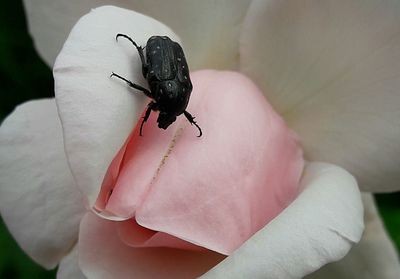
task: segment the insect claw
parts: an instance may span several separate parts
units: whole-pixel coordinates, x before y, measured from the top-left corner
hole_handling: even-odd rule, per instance
[[[202,131],[200,127],[195,123],[194,123],[196,127],[197,127],[199,131],[199,135],[196,137],[200,137],[199,138],[202,136]]]
[[[196,122],[195,120],[194,122],[195,117],[192,116],[189,112],[185,111],[184,110],[184,114],[187,119],[190,123],[191,125],[195,125],[199,131],[199,135],[196,137],[201,137],[202,135],[202,131],[200,127]]]

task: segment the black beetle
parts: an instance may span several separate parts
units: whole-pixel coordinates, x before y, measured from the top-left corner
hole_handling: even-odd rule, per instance
[[[120,37],[128,39],[136,48],[139,54],[142,64],[142,72],[144,77],[149,83],[150,91],[142,86],[135,84],[127,79],[113,72],[111,75],[116,77],[126,82],[129,86],[142,92],[153,100],[149,103],[140,127],[140,136],[142,136],[142,129],[143,125],[148,119],[152,110],[160,112],[157,120],[159,128],[165,129],[175,121],[177,116],[183,113],[190,123],[195,125],[199,131],[198,137],[202,137],[202,131],[195,121],[193,116],[186,110],[192,89],[192,84],[190,79],[188,66],[181,46],[166,36],[153,36],[149,38],[145,47],[143,48],[135,43],[129,36],[120,33],[116,35],[116,41]],[[143,51],[146,47],[146,59]]]

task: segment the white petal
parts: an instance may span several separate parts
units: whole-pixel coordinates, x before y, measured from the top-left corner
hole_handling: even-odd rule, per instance
[[[96,198],[104,175],[111,161],[136,123],[147,101],[143,93],[128,87],[126,83],[116,78],[109,78],[113,71],[143,86],[147,84],[142,76],[140,59],[136,48],[126,39],[120,38],[118,42],[114,39],[117,33],[124,33],[131,36],[140,44],[144,45],[152,34],[167,35],[173,39],[178,40],[169,28],[152,19],[131,11],[109,6],[105,6],[94,10],[85,16],[81,18],[70,34],[55,64],[54,68],[56,99],[64,132],[64,138],[67,155],[71,168],[78,185],[88,197],[91,205]]]
[[[342,1],[330,0],[321,1],[315,0],[281,0],[261,1],[257,0],[252,3],[246,18],[241,39],[241,69],[259,83],[276,109],[284,116],[288,123],[299,135],[302,140],[306,155],[309,160],[322,160],[340,165],[356,176],[360,187],[366,191],[392,191],[400,189],[400,93],[400,2],[392,0],[373,1],[357,0]]]
[[[55,1],[41,0],[35,1],[27,0],[23,0],[29,31],[33,39],[34,44],[39,54],[50,67],[52,67],[57,56],[61,49],[64,42],[73,26],[79,18],[81,16],[89,11],[90,9],[85,3],[85,1],[74,0],[68,1]]]
[[[242,21],[251,0],[234,1],[234,5],[231,0],[216,1],[212,0],[194,1],[182,1],[178,0],[168,1],[151,0],[139,1],[113,0],[112,4],[148,15],[170,26],[182,39],[186,47],[186,52],[189,62],[189,66],[193,69],[207,68],[232,69],[237,67],[238,57],[238,39]],[[110,2],[93,0],[73,0],[69,1],[55,0],[24,0],[30,31],[34,39],[38,51],[48,64],[52,65],[66,38],[69,31],[77,20],[91,9]],[[127,24],[125,25],[131,29],[137,27]]]
[[[353,244],[359,241],[363,230],[363,209],[357,184],[353,177],[345,171],[333,165],[322,163],[312,163],[307,166],[301,183],[304,190],[293,203],[264,228],[257,233],[232,255],[206,274],[201,278],[270,278],[289,279],[300,278],[318,269],[325,264],[338,260],[345,256]]]
[[[156,0],[145,0],[143,1],[131,1],[129,7],[137,11],[151,16],[170,26],[180,37],[184,43],[190,70],[206,68],[221,69],[236,69],[238,64],[239,52],[239,36],[242,23],[250,2],[250,0],[242,0],[238,1],[226,0],[204,0],[200,1],[192,0],[185,1],[177,0],[162,1]]]
[[[381,221],[371,194],[363,194],[363,201],[365,209],[365,214],[364,218],[365,224],[365,230],[360,242],[352,248],[348,255],[338,262],[329,264],[313,274],[307,277],[307,279],[334,279],[338,278],[343,279],[396,279],[400,278],[400,266],[399,259],[393,244],[387,234]]]
[[[79,246],[75,245],[70,253],[63,258],[60,263],[57,272],[57,279],[84,279],[86,278],[83,274],[79,266],[78,247]]]
[[[0,175],[1,179],[0,196],[0,211],[5,222],[11,233],[25,252],[37,262],[47,268],[54,268],[60,259],[67,253],[77,239],[79,223],[84,211],[83,199],[75,184],[66,160],[62,139],[62,131],[54,99],[28,102],[20,106],[9,116],[5,119],[0,129]]]

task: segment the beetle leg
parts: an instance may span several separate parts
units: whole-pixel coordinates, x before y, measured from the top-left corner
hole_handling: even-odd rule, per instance
[[[145,62],[145,58],[143,50],[145,48],[143,48],[135,43],[130,37],[124,34],[119,33],[119,34],[116,35],[116,39],[118,42],[118,37],[123,37],[129,40],[136,48],[139,54],[142,64],[142,71],[143,75],[146,79],[147,76],[148,70],[148,65],[146,61]]]
[[[152,96],[151,92],[147,89],[130,81],[119,75],[113,72],[112,73],[110,76],[111,77],[115,76],[116,77],[126,82],[129,86],[142,92],[147,96],[151,98],[152,98]]]
[[[148,119],[150,115],[152,109],[153,111],[156,107],[156,103],[152,102],[151,101],[148,105],[147,109],[144,116],[143,116],[140,128],[140,132],[139,135],[142,136],[142,129],[144,124]]]
[[[202,135],[202,131],[198,124],[194,121],[195,116],[194,118],[190,113],[185,110],[184,113],[185,116],[192,126],[194,124],[198,129],[200,133],[198,136],[199,137],[203,136]]]

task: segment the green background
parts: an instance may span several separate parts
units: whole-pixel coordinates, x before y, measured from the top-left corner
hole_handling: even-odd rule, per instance
[[[22,1],[15,1],[3,1],[0,13],[0,121],[13,110],[15,106],[27,100],[49,97],[53,97],[53,82],[51,70],[39,57],[33,47],[32,40],[28,34]],[[37,265],[28,257],[24,253],[18,246],[9,233],[1,219],[0,222],[0,278],[55,278],[55,270],[47,271]],[[382,215],[386,226],[399,251],[400,247],[400,193],[395,194],[381,194],[376,196],[379,205],[379,209]]]

